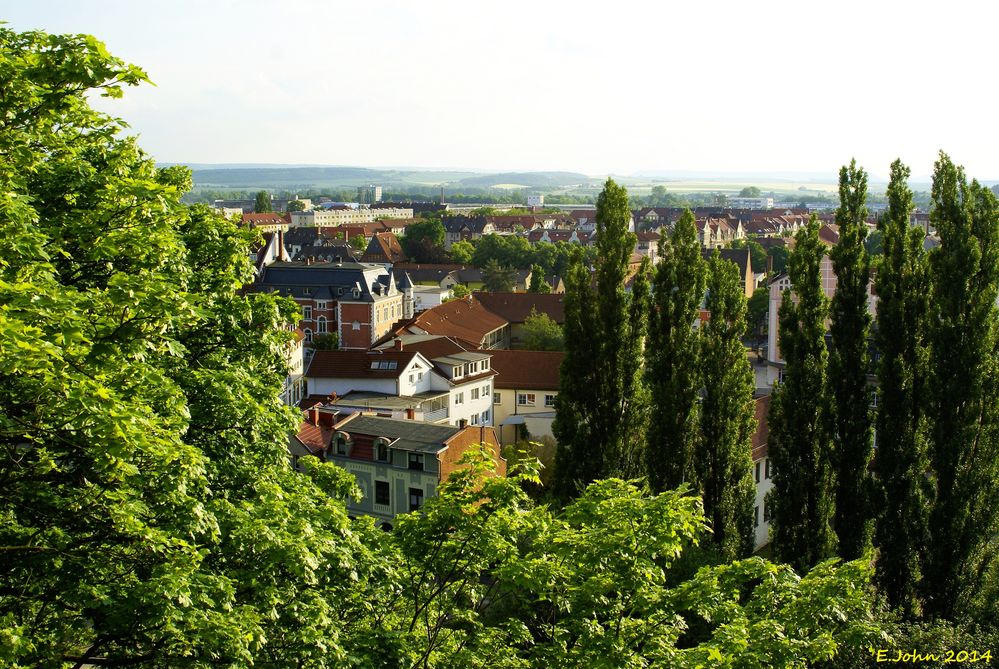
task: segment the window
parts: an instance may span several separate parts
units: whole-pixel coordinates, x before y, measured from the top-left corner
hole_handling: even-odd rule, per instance
[[[327,301],[321,300],[317,300],[316,305],[316,309],[319,310],[326,310],[327,308]]]
[[[359,322],[355,320],[352,324],[352,330],[357,331],[361,330],[360,329],[360,324]]]
[[[311,288],[307,287],[303,290],[304,295],[311,295]]]
[[[342,456],[348,456],[348,445],[346,439],[343,437],[336,437],[336,454]]]
[[[755,506],[754,509],[754,528],[758,527],[759,525],[759,510],[760,512],[759,506]]]
[[[475,400],[479,399],[480,395],[480,389],[478,388],[473,388],[470,392],[470,398],[471,400]]]
[[[414,383],[414,378],[415,378],[414,374],[410,373],[408,377],[409,383]]]
[[[758,483],[760,482],[761,464],[758,460],[755,464],[755,482]]]
[[[375,503],[381,505],[390,505],[390,486],[389,482],[375,480]]]
[[[500,404],[501,402],[501,393],[497,392],[493,394],[493,403],[496,404]]]
[[[422,381],[424,374],[421,370],[417,375],[417,381]]]
[[[383,462],[387,462],[389,459],[389,452],[388,445],[384,442],[380,442],[377,444],[376,455],[376,460]]]
[[[464,393],[463,392],[455,394],[455,399],[454,403],[455,405],[459,405],[464,403]]]
[[[312,321],[312,306],[303,306],[303,319],[307,321]]]
[[[484,424],[488,424],[489,420],[490,413],[489,410],[487,410],[481,413],[481,423]]]
[[[409,453],[408,458],[408,470],[420,471],[424,471],[424,464],[423,455],[418,453]]]
[[[370,370],[393,370],[397,369],[398,361],[393,360],[387,361],[382,360],[380,361],[377,360],[370,363]]]
[[[311,343],[313,340],[313,333],[311,329],[307,328],[304,330],[305,340],[305,341]]]
[[[416,488],[409,488],[409,507],[410,511],[415,511],[421,508],[423,501],[423,490]]]
[[[769,522],[770,518],[769,501],[765,500],[764,503],[764,514],[763,516],[764,522]]]
[[[482,395],[484,396],[488,396],[489,394],[491,389],[489,384],[487,384],[483,386],[482,391]]]
[[[534,406],[536,401],[536,395],[533,393],[518,393],[517,398],[517,404],[520,406]]]
[[[764,462],[765,462],[765,478],[770,480],[771,476],[771,465],[769,459],[770,458],[766,458]]]
[[[460,367],[453,367],[452,372],[452,378],[457,378],[461,376],[462,376],[462,368]]]
[[[489,369],[489,361],[490,360],[486,359],[481,362],[481,367],[483,371],[485,371]]]
[[[473,414],[470,418],[470,424],[473,425],[478,425],[479,423],[479,415],[477,414]]]
[[[322,334],[327,333],[327,319],[323,316],[319,316],[317,323],[317,333]]]
[[[555,407],[555,394],[546,394],[544,403],[545,407]]]

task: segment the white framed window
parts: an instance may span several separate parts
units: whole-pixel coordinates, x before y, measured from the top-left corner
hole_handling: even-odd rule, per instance
[[[470,424],[473,425],[478,425],[479,423],[479,415],[477,414],[473,414],[470,418]]]
[[[452,372],[452,378],[457,378],[462,376],[462,368],[460,367],[453,367]]]
[[[327,308],[327,301],[323,300],[317,300],[316,305],[316,309],[319,310],[326,310]]]
[[[491,411],[487,410],[481,413],[481,423],[486,425],[489,421],[490,412]]]
[[[534,406],[536,402],[536,395],[533,393],[518,393],[517,398],[517,404],[520,406]]]
[[[489,363],[489,359],[486,359],[481,361],[481,367],[484,372],[490,368]]]
[[[480,389],[478,388],[472,388],[470,391],[470,399],[473,400],[478,400],[480,395]]]
[[[304,329],[305,341],[311,343],[313,340],[313,331],[309,328]]]
[[[496,404],[501,404],[501,393],[497,392],[493,394],[493,403]]]
[[[462,392],[455,394],[455,399],[454,403],[455,405],[459,405],[464,403],[464,394],[465,393]]]
[[[308,321],[312,321],[312,307],[308,305],[303,307],[303,320]]]
[[[327,333],[327,320],[325,316],[320,316],[317,321],[317,333],[323,334]]]
[[[555,401],[556,395],[552,394],[545,394],[544,407],[555,407]]]
[[[490,393],[491,389],[490,384],[485,384],[482,389],[482,394],[487,397]]]
[[[409,383],[414,383],[414,374],[410,373],[408,377]]]
[[[359,322],[355,320],[352,324],[352,330],[357,331],[361,330],[360,329],[360,322]]]

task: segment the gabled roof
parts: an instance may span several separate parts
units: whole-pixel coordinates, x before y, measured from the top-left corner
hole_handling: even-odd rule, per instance
[[[740,277],[744,276],[747,271],[751,271],[751,254],[749,249],[717,249],[720,253],[721,259],[734,263],[739,269]],[[702,255],[706,260],[711,258],[715,249],[702,249]]]
[[[405,255],[397,238],[392,232],[380,232],[374,234],[371,238],[362,259],[363,262],[381,262],[394,263],[405,260]]]
[[[559,390],[559,379],[560,365],[565,355],[562,351],[497,350],[492,352],[491,366],[498,374],[494,381],[494,387],[499,388],[533,390]]]
[[[333,351],[316,351],[304,376],[311,378],[386,378],[393,379],[398,378],[417,355],[416,351],[379,350],[375,351],[351,350],[337,350]]]
[[[513,293],[507,292],[490,293],[486,292],[474,292],[473,296],[487,309],[498,316],[511,323],[523,323],[533,312],[546,314],[558,324],[564,323],[564,294]]]

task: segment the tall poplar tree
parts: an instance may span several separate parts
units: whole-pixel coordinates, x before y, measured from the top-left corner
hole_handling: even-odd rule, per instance
[[[882,233],[883,257],[875,279],[878,300],[875,338],[880,355],[878,369],[877,457],[874,464],[882,499],[874,538],[880,550],[876,574],[880,588],[892,606],[912,617],[920,612],[919,584],[922,576],[923,553],[927,544],[927,517],[930,492],[927,477],[927,429],[924,397],[927,391],[928,347],[926,337],[929,284],[921,228],[909,224],[914,199],[907,185],[910,169],[897,160],[891,165],[890,180],[887,190],[888,210],[878,221],[878,230]]]
[[[693,328],[704,295],[706,271],[693,214],[688,209],[680,217],[669,236],[662,236],[659,245],[660,263],[656,266],[647,345],[647,373],[652,405],[648,434],[647,463],[649,481],[654,490],[672,489],[684,482],[696,483],[693,461],[698,432],[698,394],[702,384],[699,377],[699,352],[698,334]]]
[[[929,524],[931,538],[924,577],[926,604],[929,614],[950,617],[971,603],[994,570],[997,553],[995,544],[999,529],[999,404],[997,396],[997,295],[999,291],[999,206],[992,192],[975,181],[968,185],[962,168],[956,167],[946,154],[941,153],[933,175],[931,219],[942,244],[928,254],[933,280],[930,305],[929,336],[932,348],[930,411],[933,421],[930,456],[935,492]]]
[[[633,312],[629,307],[632,298],[625,292],[628,264],[636,242],[635,234],[628,230],[631,217],[626,190],[609,178],[598,199],[596,215],[596,246],[598,254],[594,277],[578,262],[569,271],[565,311],[565,349],[553,433],[558,441],[556,457],[556,491],[563,499],[573,496],[586,484],[597,478],[638,475],[641,458],[634,451],[644,445],[645,395],[639,370],[645,316],[640,301]],[[639,276],[648,274],[647,263]],[[647,279],[639,278],[646,286]]]
[[[836,213],[840,241],[829,252],[837,279],[836,290],[831,300],[831,342],[828,373],[834,465],[836,470],[836,507],[834,524],[838,539],[840,556],[847,560],[859,558],[871,542],[873,523],[870,498],[873,482],[869,471],[873,451],[870,400],[867,378],[869,365],[868,344],[871,319],[868,309],[868,289],[870,278],[870,260],[864,243],[866,236],[866,217],[867,173],[852,160],[850,165],[841,167],[839,178],[840,206]]]
[[[750,555],[754,547],[753,513],[755,490],[752,474],[751,440],[755,428],[754,377],[741,338],[745,331],[747,303],[738,269],[734,264],[722,259],[717,249],[708,263],[708,273],[706,307],[711,316],[701,329],[701,366],[704,391],[700,423],[700,441],[694,455],[694,466],[700,483],[706,519],[712,530],[710,541],[717,546],[723,559],[731,560]]]
[[[788,259],[788,269],[793,292],[785,289],[779,313],[779,343],[781,355],[786,362],[782,380],[773,391],[770,415],[769,457],[774,468],[774,488],[771,493],[771,534],[773,547],[780,560],[805,570],[835,553],[836,537],[832,527],[834,508],[834,476],[831,460],[831,445],[828,429],[828,403],[826,387],[827,349],[825,341],[825,322],[828,311],[828,300],[822,291],[821,268],[825,248],[818,238],[819,224],[814,214],[807,227],[796,234],[796,244]]]

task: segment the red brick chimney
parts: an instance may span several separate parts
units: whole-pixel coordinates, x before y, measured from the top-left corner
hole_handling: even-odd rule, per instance
[[[320,414],[319,409],[319,405],[318,404],[308,409],[308,422],[315,426],[319,426],[319,418]]]

